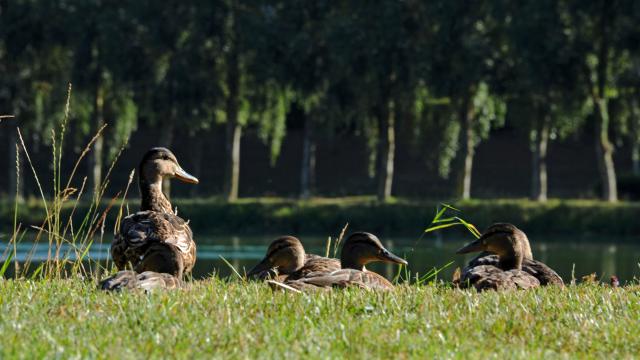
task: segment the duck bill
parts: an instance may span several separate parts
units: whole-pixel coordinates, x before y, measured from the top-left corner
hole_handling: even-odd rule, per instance
[[[479,239],[475,241],[464,246],[456,251],[456,254],[462,254],[485,251],[480,240]]]
[[[399,264],[404,265],[408,265],[408,262],[404,259],[388,251],[387,251],[380,255],[380,260],[387,262]]]
[[[246,275],[249,277],[257,275],[266,271],[268,271],[272,269],[272,265],[268,258],[264,258],[261,262],[254,266]]]
[[[179,180],[188,183],[194,184],[198,184],[199,180],[197,178],[192,175],[188,173],[180,167],[178,166],[177,168],[174,176]]]

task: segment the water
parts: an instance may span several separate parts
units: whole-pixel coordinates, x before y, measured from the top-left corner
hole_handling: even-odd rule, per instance
[[[595,272],[600,279],[608,281],[609,276],[616,274],[623,282],[640,276],[640,244],[631,242],[627,239],[612,239],[596,242],[575,237],[549,238],[544,241],[536,241],[532,243],[533,256],[553,268],[568,282],[574,273],[577,279]],[[215,272],[221,276],[232,276],[232,269],[220,258],[223,257],[243,274],[243,269],[248,270],[264,256],[267,246],[276,236],[201,236],[197,239],[198,243],[197,261],[194,271],[195,278],[203,278]],[[449,280],[456,267],[461,267],[475,255],[455,255],[455,250],[463,245],[464,240],[444,240],[431,237],[418,240],[414,238],[387,238],[382,241],[392,252],[407,259],[410,265],[410,271],[422,274],[434,268],[444,268],[439,274],[439,278]],[[45,260],[48,255],[48,245],[44,242],[34,247],[33,243],[23,242],[17,245],[17,261],[24,262],[31,254],[34,262]],[[301,237],[307,252],[324,255],[326,250],[326,237]],[[104,261],[108,259],[110,243],[101,244],[93,244],[89,254],[92,259]],[[367,267],[390,278],[396,274],[397,265],[376,264]],[[4,254],[8,243],[0,242],[0,254]],[[69,246],[61,248],[61,255],[71,250]]]

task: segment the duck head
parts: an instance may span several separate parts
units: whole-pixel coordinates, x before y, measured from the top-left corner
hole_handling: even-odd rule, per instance
[[[174,154],[168,149],[161,147],[156,147],[149,150],[144,156],[139,166],[139,183],[141,192],[142,200],[141,210],[167,211],[171,212],[171,205],[162,192],[162,180],[165,178],[174,178],[187,183],[198,184],[199,180],[195,177],[185,171],[179,164]]]
[[[166,177],[171,177],[187,183],[198,184],[199,180],[182,169],[173,153],[168,149],[161,147],[156,147],[149,150],[144,156],[140,164],[140,177],[145,179],[150,183],[155,183],[159,182]]]
[[[364,232],[357,232],[352,234],[346,239],[341,251],[341,262],[342,268],[348,268],[360,270],[364,270],[366,264],[377,261],[407,265],[408,262],[387,250],[376,236],[370,233]]]
[[[461,254],[486,251],[498,255],[500,261],[500,265],[504,270],[513,269],[521,269],[523,260],[526,259],[532,260],[533,258],[529,242],[526,234],[512,224],[504,223],[497,223],[492,225],[476,240],[457,250],[456,254]]]
[[[305,251],[299,239],[292,236],[282,236],[272,242],[268,248],[266,255],[263,260],[251,269],[247,274],[248,277],[257,275],[266,272],[275,270],[280,274],[289,274],[298,270],[304,266],[305,260]]]

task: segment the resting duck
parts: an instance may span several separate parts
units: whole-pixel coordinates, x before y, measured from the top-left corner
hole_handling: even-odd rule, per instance
[[[269,278],[277,281],[294,280],[308,276],[308,274],[322,272],[326,273],[341,269],[340,260],[306,253],[302,244],[298,238],[291,236],[282,236],[273,241],[268,248],[265,256],[262,261],[252,268],[247,274],[248,277],[253,277],[264,280]]]
[[[139,166],[139,183],[141,198],[141,210],[124,218],[116,235],[111,247],[111,255],[118,269],[123,270],[129,266],[135,271],[137,281],[142,280],[137,277],[148,271],[168,274],[177,278],[178,283],[184,273],[189,273],[195,264],[196,252],[196,246],[188,222],[177,216],[167,198],[162,192],[162,180],[166,177],[172,177],[188,183],[198,184],[198,179],[183,170],[172,152],[165,148],[157,147],[150,150],[145,154]],[[119,283],[116,279],[121,276],[123,280],[133,278],[133,274],[129,272],[124,272],[104,281],[103,287],[110,283]],[[144,279],[159,279],[164,277],[160,275],[153,277],[146,273]]]
[[[175,264],[176,268],[176,273],[172,273],[151,271],[145,271],[140,273],[130,270],[124,270],[119,272],[115,275],[101,282],[100,288],[107,291],[138,290],[150,291],[157,289],[173,289],[182,287],[182,279],[184,268],[182,257],[179,250],[175,246],[168,244],[155,243],[149,246],[149,252],[153,254],[153,257],[158,264],[158,268],[162,268],[162,264]]]
[[[357,287],[367,289],[386,290],[393,289],[393,285],[385,278],[377,273],[366,270],[365,265],[372,262],[380,261],[408,265],[405,260],[389,252],[375,235],[364,232],[357,232],[347,238],[342,248],[340,262],[342,267],[338,270],[309,272],[298,278],[287,277],[283,284],[287,287],[299,290],[328,289],[334,288]],[[278,262],[292,264],[292,274],[301,269],[294,266],[302,264],[303,252],[296,252],[282,251],[274,254],[286,258],[281,260],[275,259],[274,263]],[[281,285],[278,281],[271,284]]]
[[[564,286],[562,278],[553,270],[543,263],[533,259],[530,244],[525,233],[512,224],[504,223],[497,223],[490,226],[480,238],[458,250],[457,254],[462,254],[474,252],[484,252],[469,263],[462,272],[461,277],[453,280],[463,287],[472,286],[480,291],[488,289],[498,290],[515,289],[527,289],[547,285]]]

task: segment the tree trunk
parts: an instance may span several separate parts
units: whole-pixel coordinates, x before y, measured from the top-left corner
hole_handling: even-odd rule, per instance
[[[231,202],[238,199],[239,185],[240,159],[240,151],[242,128],[236,121],[234,122],[228,120],[226,128],[226,148],[227,164],[225,174],[225,179],[224,190],[226,199]]]
[[[598,166],[602,187],[602,199],[611,202],[616,202],[618,198],[617,193],[617,187],[615,167],[613,159],[614,148],[609,139],[608,133],[609,115],[608,116],[607,100],[601,98],[595,101],[596,119],[596,153],[598,161]]]
[[[96,139],[93,148],[88,157],[89,175],[89,185],[88,189],[94,190],[94,196],[98,196],[102,180],[103,154],[104,140],[102,135]],[[90,134],[93,137],[104,124],[104,90],[102,84],[102,75],[100,67],[98,66],[94,91],[94,104],[92,120],[94,133]]]
[[[462,128],[463,128],[462,135],[462,146],[463,154],[462,167],[459,175],[460,179],[459,184],[459,198],[466,200],[471,198],[471,185],[472,179],[473,161],[475,153],[475,135],[473,127],[473,123],[475,115],[471,94],[470,94],[463,100],[461,108]]]
[[[597,74],[597,88],[592,87],[591,92],[594,105],[596,127],[596,152],[599,172],[603,190],[602,195],[604,200],[611,202],[617,202],[617,188],[615,168],[613,157],[614,145],[610,142],[608,133],[609,129],[609,124],[608,101],[606,97],[605,90],[608,75],[609,51],[609,42],[610,30],[609,23],[612,17],[611,12],[612,4],[608,1],[602,1],[603,7],[600,20],[600,41],[598,55],[598,63],[596,68]]]
[[[305,114],[305,119],[303,137],[303,142],[301,172],[301,182],[300,199],[309,199],[313,193],[315,182],[315,168],[316,156],[315,158],[316,146],[314,136],[314,125],[312,120],[309,115]]]
[[[224,193],[227,200],[231,202],[238,199],[239,185],[240,161],[240,148],[241,144],[242,128],[239,122],[240,70],[239,57],[237,45],[234,2],[230,2],[229,14],[227,20],[227,55],[226,60],[227,64],[227,80],[226,78],[228,92],[226,104],[226,160],[224,184]]]
[[[547,201],[548,197],[547,170],[547,153],[550,131],[550,115],[547,111],[542,117],[537,119],[537,123],[534,140],[535,142],[532,155],[532,186],[531,199],[537,201],[543,202]]]
[[[378,149],[377,153],[378,157],[378,168],[377,172],[378,178],[378,184],[377,197],[379,201],[385,201],[391,198],[394,172],[395,142],[395,105],[393,101],[387,99],[380,107],[378,115]]]

